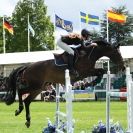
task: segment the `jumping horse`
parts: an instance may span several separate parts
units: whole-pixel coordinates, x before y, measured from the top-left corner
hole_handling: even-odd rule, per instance
[[[65,70],[67,69],[67,65],[59,66],[55,64],[55,60],[54,59],[50,59],[50,60],[36,62],[28,65],[20,67],[12,71],[6,81],[6,87],[7,93],[4,98],[5,102],[7,105],[11,105],[15,100],[16,95],[16,91],[18,93],[19,103],[19,107],[15,112],[15,116],[19,115],[22,111],[25,104],[26,116],[26,121],[25,125],[30,128],[30,119],[31,121],[30,114],[30,109],[29,107],[31,102],[45,87],[46,83],[50,82],[53,83],[60,83],[64,84],[65,78]],[[99,45],[95,47],[90,46],[86,47],[81,46],[81,48],[77,50],[79,54],[75,60],[75,68],[78,72],[79,73],[79,77],[74,77],[73,75],[69,75],[71,76],[71,81],[74,82],[78,80],[81,80],[89,76],[100,76],[104,74],[105,70],[102,68],[95,68],[95,64],[98,59],[104,56],[108,57],[117,67],[119,72],[120,71],[124,69],[124,64],[123,59],[119,50],[119,47],[114,46],[109,44],[109,43],[102,41],[97,41],[95,42]],[[27,97],[24,99],[22,99],[23,94],[27,94]],[[64,52],[61,56],[62,58],[66,56],[65,55]]]

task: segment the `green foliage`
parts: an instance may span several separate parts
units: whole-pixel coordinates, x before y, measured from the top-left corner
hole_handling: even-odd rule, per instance
[[[91,30],[92,36],[92,40],[100,40],[101,38],[101,33],[96,31],[97,30],[93,30],[92,32]]]
[[[127,11],[125,6],[122,6],[117,9],[115,8],[112,8],[113,11],[118,13],[123,14],[127,16],[127,20],[126,23],[122,24],[117,23],[113,22],[110,22],[109,20],[109,41],[114,44],[116,44],[120,43],[122,45],[133,45],[133,36],[132,38],[131,34],[133,31],[133,24],[132,26],[133,22],[132,24],[133,20],[133,16]],[[102,23],[101,22],[101,26],[102,28],[101,33],[104,39],[107,37],[106,19],[106,13],[104,13],[104,19]]]
[[[4,18],[0,17],[0,53],[4,52],[3,51],[3,19]]]
[[[50,22],[50,18],[51,17],[47,16],[47,8],[44,4],[44,0],[32,0],[32,2],[29,0],[24,0],[18,2],[12,15],[12,22],[14,29],[14,35],[12,36],[8,36],[8,39],[6,43],[6,51],[9,52],[24,52],[28,50],[28,13],[29,15],[29,20],[30,24],[33,28],[35,32],[35,36],[33,37],[31,33],[30,36],[30,51],[39,51],[53,49],[54,45],[54,38],[53,34],[54,30],[54,25]]]

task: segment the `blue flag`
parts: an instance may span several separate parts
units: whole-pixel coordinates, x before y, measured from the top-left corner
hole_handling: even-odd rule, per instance
[[[99,25],[99,17],[94,15],[88,14],[81,12],[80,13],[81,22],[93,25]]]
[[[55,16],[55,26],[63,29],[67,31],[68,32],[72,32],[73,30],[73,26],[71,21],[69,21],[62,19],[56,15]]]

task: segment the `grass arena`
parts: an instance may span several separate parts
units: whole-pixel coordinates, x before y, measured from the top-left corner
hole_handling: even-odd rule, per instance
[[[20,115],[16,117],[14,113],[18,104],[16,101],[12,106],[6,106],[4,102],[3,104],[1,101],[0,106],[0,114],[1,118],[0,123],[0,133],[41,133],[43,128],[47,126],[47,119],[45,118],[49,117],[52,122],[55,122],[55,115],[56,103],[54,102],[32,102],[31,107],[31,111],[32,119],[31,126],[30,128],[26,128],[24,124],[25,120],[25,112],[23,111]],[[92,101],[89,101],[85,102],[73,102],[73,118],[75,119],[74,132],[76,133],[80,133],[83,131],[86,133],[91,133],[93,126],[97,124],[99,120],[102,120],[104,124],[105,122],[106,124],[106,101],[97,101],[99,102]],[[126,131],[127,125],[127,104],[126,102],[118,101],[111,101],[110,116],[110,118],[114,120],[114,122],[120,121],[119,122]],[[65,102],[61,102],[60,105],[60,110],[65,111],[66,107]]]

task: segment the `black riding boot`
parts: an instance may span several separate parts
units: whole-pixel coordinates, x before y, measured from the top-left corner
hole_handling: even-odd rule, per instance
[[[70,73],[71,74],[75,76],[76,77],[77,77],[79,76],[78,72],[74,69],[74,55],[69,54],[68,61],[68,65]]]

